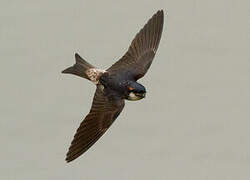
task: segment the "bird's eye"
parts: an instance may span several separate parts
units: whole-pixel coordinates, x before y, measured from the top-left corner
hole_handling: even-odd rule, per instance
[[[129,86],[128,88],[131,92],[132,91],[135,89]]]

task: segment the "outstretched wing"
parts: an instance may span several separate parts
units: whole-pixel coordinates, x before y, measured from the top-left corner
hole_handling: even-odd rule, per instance
[[[72,161],[81,155],[91,147],[106,131],[118,116],[122,110],[124,106],[124,100],[114,95],[108,96],[110,97],[105,96],[103,92],[99,86],[97,86],[91,109],[89,113],[85,118],[78,128],[70,147],[66,156],[66,161],[68,162]]]
[[[108,71],[112,73],[116,73],[118,71],[123,70],[130,71],[136,80],[144,76],[149,68],[156,53],[161,37],[163,26],[164,17],[163,10],[161,10],[154,14],[153,16],[134,38],[128,50],[124,56],[118,61],[109,68]]]

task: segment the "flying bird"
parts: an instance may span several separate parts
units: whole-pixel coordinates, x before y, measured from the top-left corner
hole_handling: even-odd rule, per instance
[[[123,109],[125,104],[125,100],[130,100],[135,101],[144,98],[146,94],[146,88],[136,81],[145,75],[151,64],[158,48],[163,28],[164,16],[163,10],[159,10],[153,15],[135,37],[127,51],[116,63],[106,70],[99,69],[89,63],[76,53],[75,56],[76,63],[62,72],[63,73],[73,74],[82,77],[91,81],[96,85],[96,89],[91,108],[89,113],[82,122],[76,132],[70,146],[66,156],[66,161],[69,162],[77,158],[89,149],[107,130],[119,115]]]

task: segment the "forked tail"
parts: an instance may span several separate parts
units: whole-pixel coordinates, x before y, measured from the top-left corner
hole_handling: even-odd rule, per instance
[[[94,68],[95,68],[94,66],[90,64],[81,57],[80,56],[79,54],[75,53],[75,57],[76,63],[72,66],[62,71],[62,73],[71,74],[72,74],[85,78],[89,80],[91,80],[87,74],[86,73],[89,69]]]

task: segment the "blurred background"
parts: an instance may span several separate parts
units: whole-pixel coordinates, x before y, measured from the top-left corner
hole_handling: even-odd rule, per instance
[[[201,180],[205,179],[222,180],[241,180],[249,179],[250,157],[250,52],[250,1],[246,0],[237,1],[231,0],[195,0],[115,1],[79,1],[56,1],[0,0],[0,80],[1,85],[0,102],[0,140],[1,144],[0,157],[0,179],[10,180],[45,179],[84,179],[97,180],[101,179],[118,180],[140,179],[147,180]],[[70,75],[62,75],[61,71],[74,63],[74,53],[77,52],[92,64],[102,68],[108,68],[124,54],[135,35],[158,9],[163,9],[165,13],[164,29],[158,52],[148,73],[140,82],[147,87],[147,98],[136,102],[127,102],[123,112],[104,136],[80,158],[68,164],[63,160],[74,134],[80,123],[89,111],[96,86],[86,80]]]

